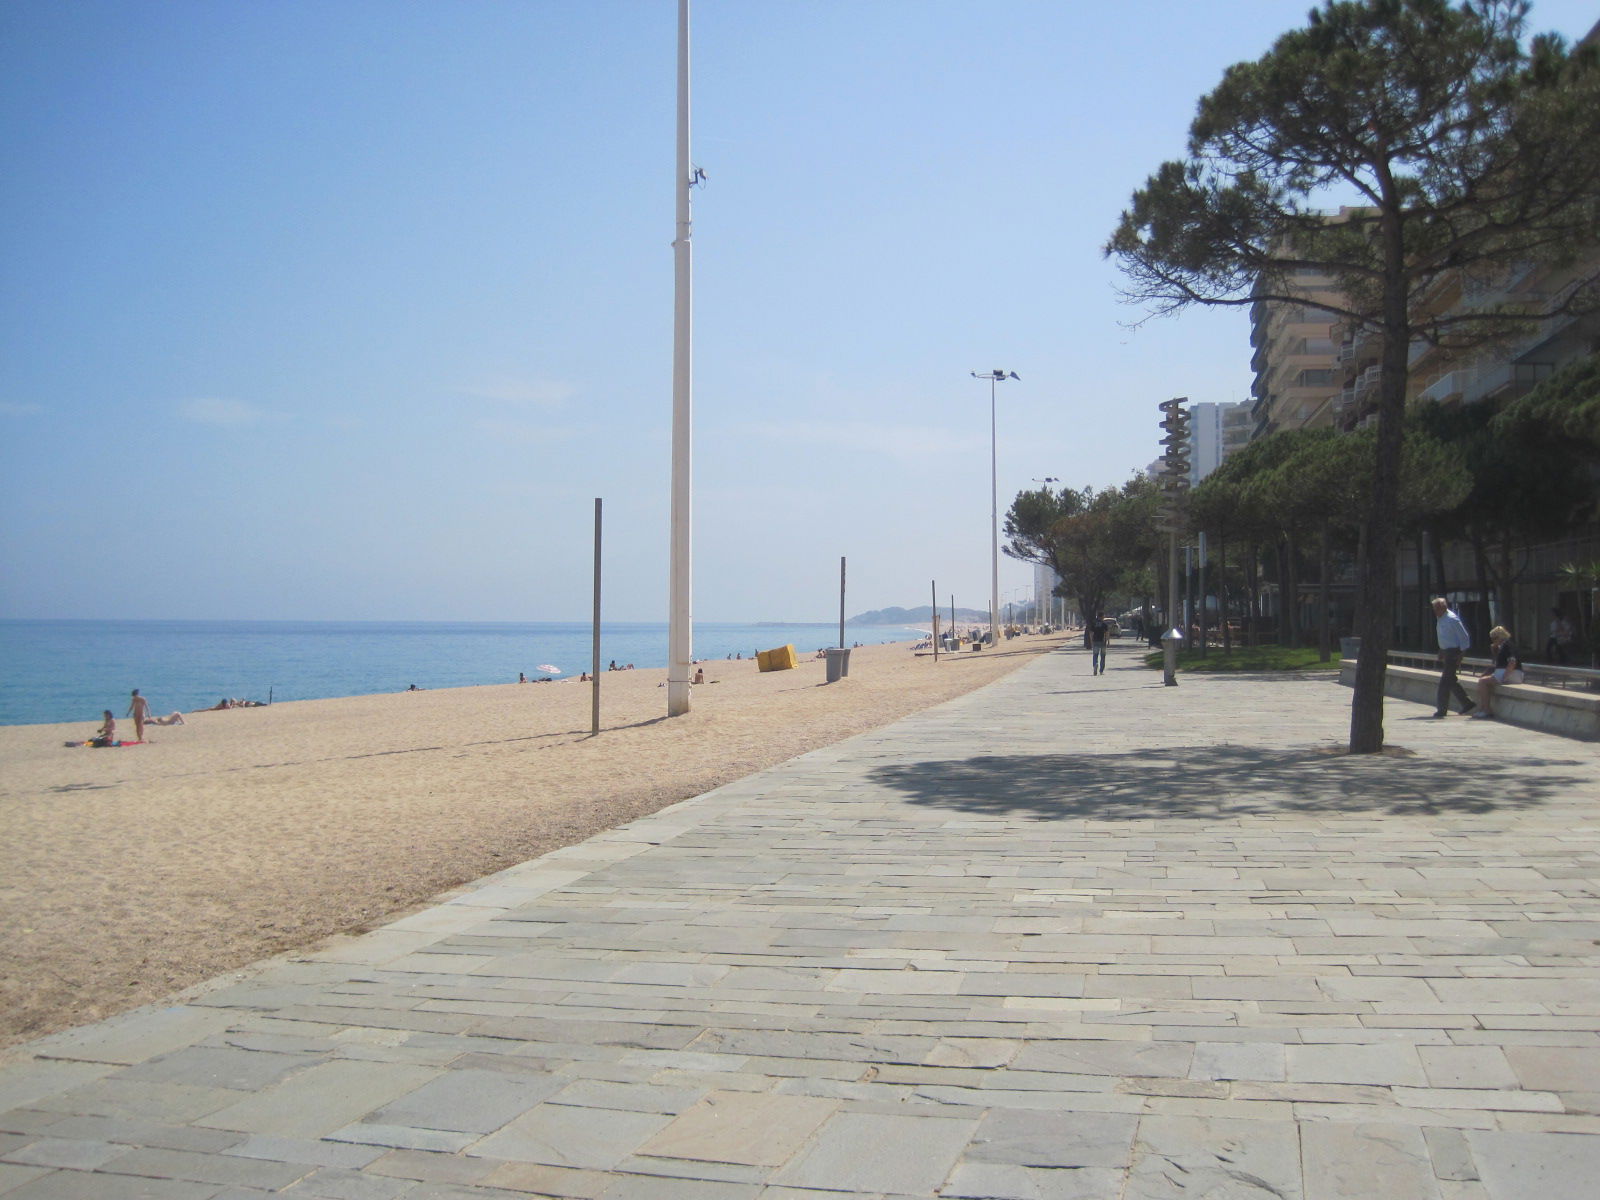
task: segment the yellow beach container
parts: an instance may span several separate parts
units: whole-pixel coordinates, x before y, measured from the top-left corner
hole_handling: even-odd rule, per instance
[[[791,644],[776,648],[757,652],[758,668],[760,672],[794,669],[798,663],[794,646]]]

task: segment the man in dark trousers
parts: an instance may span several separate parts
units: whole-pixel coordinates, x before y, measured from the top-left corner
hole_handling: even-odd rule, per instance
[[[1468,697],[1457,678],[1457,671],[1466,650],[1470,645],[1470,635],[1458,614],[1449,608],[1447,600],[1437,596],[1431,603],[1436,620],[1436,631],[1442,668],[1436,695],[1435,719],[1448,716],[1450,699],[1452,695],[1460,701],[1462,715],[1470,714],[1476,706]]]
[[[1093,674],[1098,675],[1105,672],[1107,646],[1109,627],[1102,614],[1097,614],[1090,626]]]

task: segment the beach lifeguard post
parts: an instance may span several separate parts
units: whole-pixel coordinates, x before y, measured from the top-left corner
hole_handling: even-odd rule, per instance
[[[774,649],[757,651],[758,670],[764,672],[793,669],[797,667],[798,661],[794,646],[790,644]]]

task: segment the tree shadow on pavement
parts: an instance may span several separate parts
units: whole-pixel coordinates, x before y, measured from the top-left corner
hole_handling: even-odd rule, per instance
[[[868,777],[874,783],[905,793],[915,802],[966,813],[1027,816],[1035,819],[1123,821],[1158,819],[1220,820],[1288,814],[1373,814],[1411,816],[1478,814],[1534,808],[1593,784],[1586,764],[1570,760],[1520,758],[1506,764],[1484,759],[1460,763],[1419,758],[1341,755],[1328,748],[1264,749],[1228,745],[1106,754],[997,755],[878,766]]]

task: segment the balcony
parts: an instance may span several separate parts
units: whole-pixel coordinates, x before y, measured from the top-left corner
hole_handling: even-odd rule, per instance
[[[1377,387],[1382,375],[1382,367],[1378,365],[1373,365],[1364,369],[1351,384],[1349,390],[1353,393],[1354,399],[1357,403],[1364,398]]]
[[[1462,368],[1445,373],[1419,393],[1417,399],[1421,401],[1444,403],[1460,400],[1467,388],[1471,386],[1475,372],[1469,368]]]
[[[1435,274],[1419,292],[1413,295],[1409,307],[1414,315],[1426,313],[1445,311],[1459,300],[1462,288],[1462,281],[1459,271],[1446,269]]]
[[[1512,385],[1515,375],[1514,365],[1508,362],[1494,362],[1481,365],[1471,372],[1472,377],[1462,389],[1461,398],[1463,403],[1473,403],[1499,394]]]
[[[1519,290],[1534,274],[1536,267],[1532,261],[1515,265],[1502,279],[1488,284],[1475,280],[1466,281],[1462,302],[1463,307],[1475,310],[1486,310],[1509,304],[1523,305],[1547,303],[1551,296],[1546,292],[1537,289]]]
[[[1292,381],[1291,386],[1303,388],[1324,387],[1334,382],[1334,372],[1329,368],[1301,370]]]

